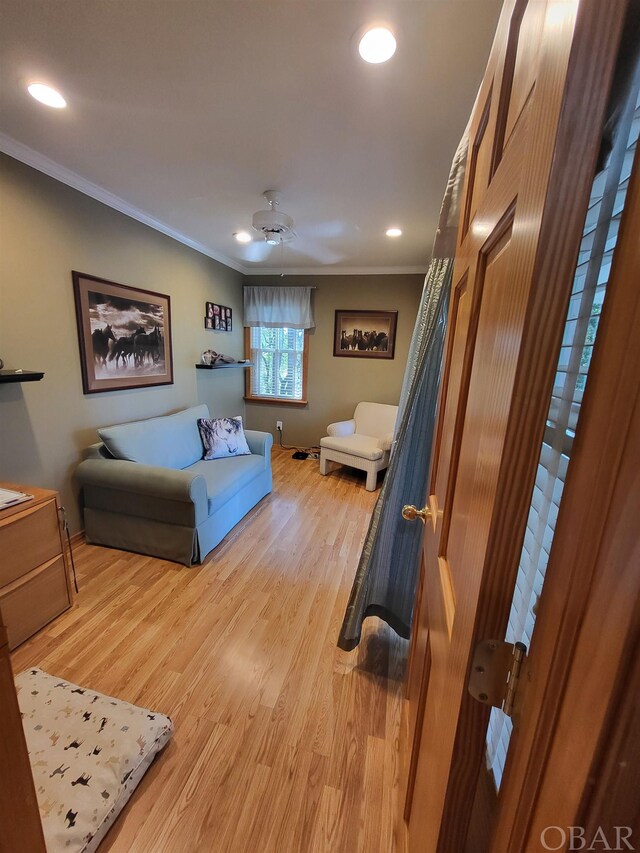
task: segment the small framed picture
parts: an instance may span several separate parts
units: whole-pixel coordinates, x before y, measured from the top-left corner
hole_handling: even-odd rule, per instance
[[[205,311],[205,328],[221,331],[232,331],[232,310],[230,307],[207,301]]]

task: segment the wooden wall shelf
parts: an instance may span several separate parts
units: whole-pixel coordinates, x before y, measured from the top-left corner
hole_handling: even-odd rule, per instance
[[[44,376],[44,372],[32,371],[24,370],[20,371],[12,370],[0,370],[0,383],[12,383],[21,382],[40,381]]]

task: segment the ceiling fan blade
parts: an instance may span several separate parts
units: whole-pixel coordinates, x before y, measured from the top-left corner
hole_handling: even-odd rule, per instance
[[[320,245],[312,240],[299,238],[288,245],[290,253],[298,254],[312,259],[323,264],[331,264],[340,262],[345,256],[328,247]]]
[[[353,226],[344,221],[337,220],[323,222],[312,224],[307,224],[301,229],[297,229],[302,236],[310,236],[314,238],[325,239],[329,239],[345,235]]]
[[[249,262],[263,262],[269,255],[272,247],[263,240],[257,240],[250,243],[244,244],[243,245],[240,253],[243,259]]]

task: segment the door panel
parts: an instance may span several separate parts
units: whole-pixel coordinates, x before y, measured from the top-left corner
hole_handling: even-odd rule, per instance
[[[415,605],[414,630],[412,631],[407,682],[407,696],[409,707],[408,715],[409,723],[406,743],[414,746],[408,750],[409,754],[407,765],[404,819],[408,822],[410,818],[417,761],[419,755],[421,734],[423,725],[426,694],[430,676],[430,642],[426,599],[423,595],[424,583],[424,562],[422,558],[420,566],[418,586]]]
[[[478,640],[504,632],[517,568],[517,542],[521,543],[535,469],[535,454],[543,428],[555,354],[559,349],[564,311],[546,317],[544,300],[557,305],[568,299],[571,283],[567,270],[574,261],[602,124],[592,122],[594,111],[603,111],[613,63],[592,49],[601,25],[608,34],[605,50],[611,51],[620,32],[621,10],[607,10],[593,0],[506,2],[470,125],[471,155],[464,193],[465,199],[453,279],[466,285],[453,301],[455,325],[449,327],[444,375],[447,383],[441,395],[430,493],[424,501],[433,510],[424,535],[424,578],[419,619],[427,619],[430,653],[430,671],[421,732],[416,730],[415,782],[409,828],[410,851],[463,851],[483,753],[488,711],[469,697],[466,686],[472,651]],[[558,203],[555,186],[564,186],[563,170],[576,174],[576,195],[567,187],[565,197],[581,200],[582,216]],[[595,81],[594,110],[579,100],[577,90],[593,72],[602,75]],[[592,161],[577,163],[566,142],[573,133]],[[495,556],[515,539],[514,559],[500,560]],[[522,436],[539,436],[537,441],[523,453]],[[543,276],[552,246],[556,265]],[[493,175],[489,166],[490,152],[496,152]],[[568,94],[572,109],[561,109]]]
[[[544,20],[535,8],[535,0],[531,0],[527,2],[519,3],[513,14],[514,25],[517,25],[517,38],[515,46],[515,58],[512,80],[504,79],[503,87],[509,91],[508,107],[505,124],[503,149],[507,147],[515,127],[522,115],[525,107],[531,96],[534,88],[538,69],[538,60]]]
[[[452,449],[451,440],[455,415],[455,405],[451,402],[458,399],[462,377],[465,346],[469,326],[471,303],[468,285],[468,274],[466,273],[452,291],[449,322],[453,331],[449,338],[449,349],[446,354],[440,395],[444,406],[443,414],[438,420],[438,427],[435,438],[431,476],[431,493],[440,493],[440,489],[436,486],[441,471],[446,481],[449,470]],[[445,435],[447,440],[443,441]]]
[[[408,660],[405,695],[409,703],[409,743],[413,738],[415,727],[416,707],[419,693],[428,634],[426,623],[416,622],[416,630],[411,638]],[[415,606],[418,612],[421,606],[424,581],[424,567],[421,559],[416,592]]]
[[[474,343],[472,370],[467,400],[460,403],[465,406],[464,420],[458,465],[451,469],[444,513],[452,526],[443,526],[438,556],[447,556],[451,563],[456,589],[468,582],[471,566],[464,561],[477,553],[482,554],[484,546],[476,537],[485,530],[487,513],[491,511],[489,499],[500,464],[501,441],[509,403],[508,390],[514,369],[513,355],[517,345],[517,337],[510,325],[512,222],[510,218],[482,249],[475,289],[476,310],[479,315],[478,328]],[[470,547],[471,552],[467,558],[465,553]]]
[[[463,220],[463,235],[468,231],[469,223],[475,217],[479,201],[488,185],[491,161],[491,140],[487,132],[492,102],[492,88],[491,86],[472,142],[467,168],[468,174],[465,209]]]

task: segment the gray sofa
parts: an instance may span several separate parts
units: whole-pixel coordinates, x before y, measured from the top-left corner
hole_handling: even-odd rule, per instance
[[[205,461],[196,419],[209,417],[208,407],[201,405],[170,415],[97,430],[103,441],[88,448],[77,472],[83,503],[86,540],[91,543],[129,550],[191,565],[200,562],[244,516],[255,505],[272,490],[270,451],[273,442],[270,434],[248,430],[244,431],[252,454]]]

